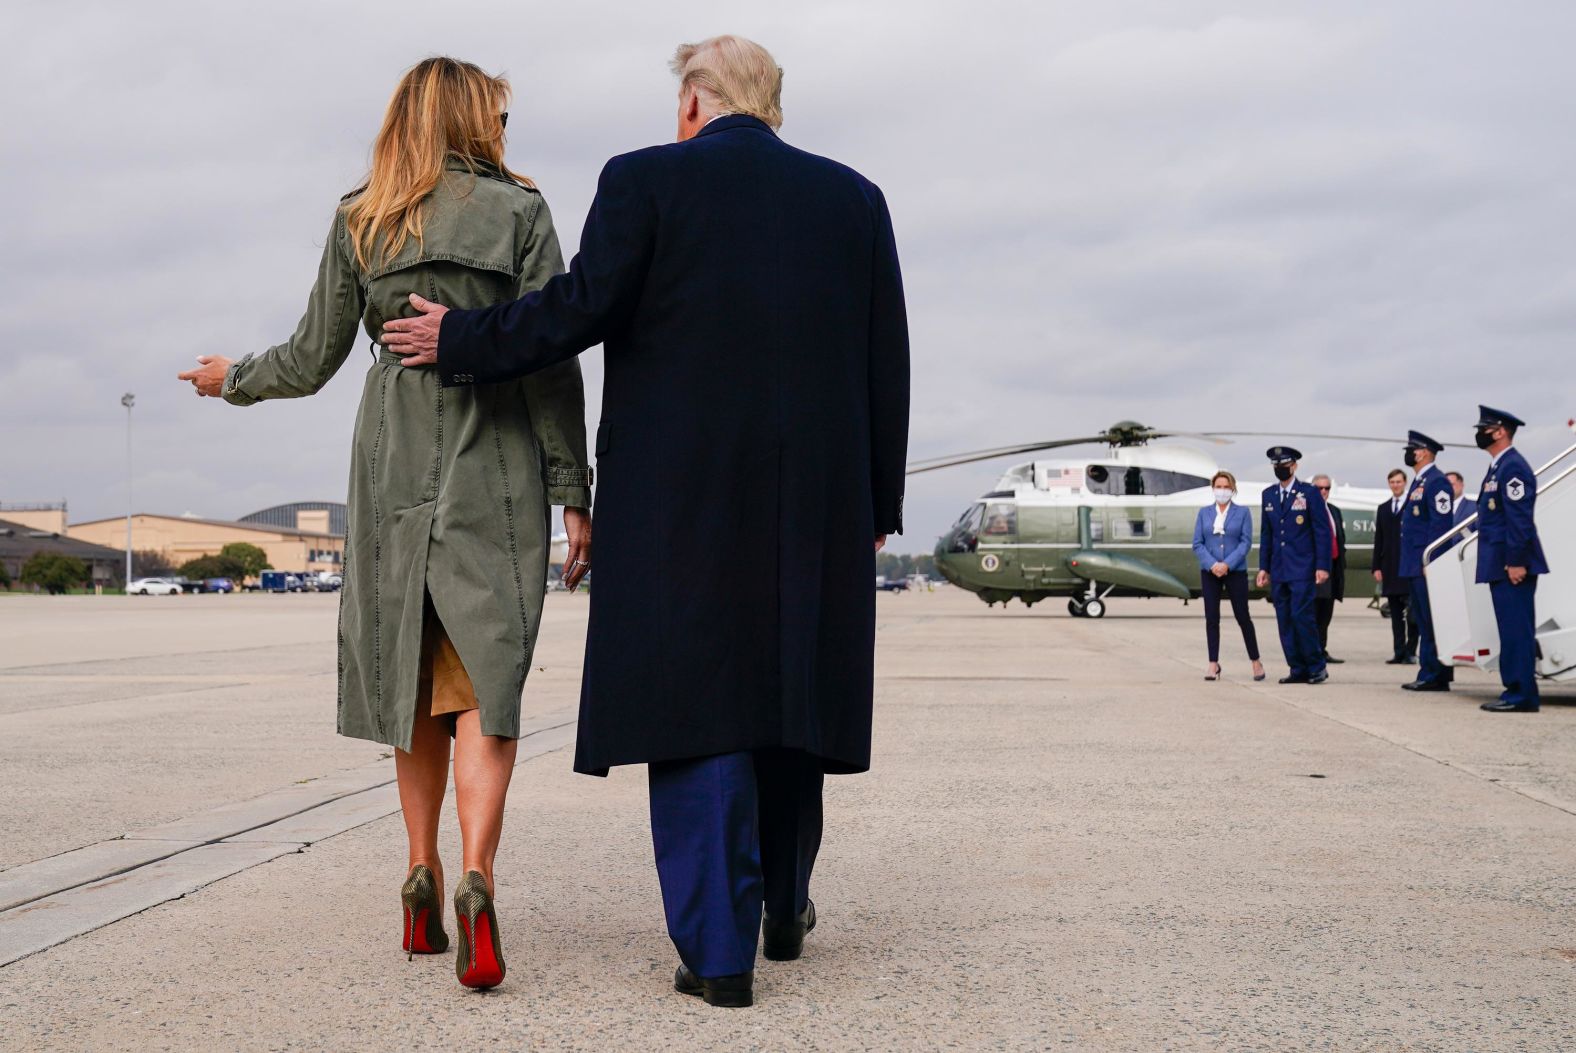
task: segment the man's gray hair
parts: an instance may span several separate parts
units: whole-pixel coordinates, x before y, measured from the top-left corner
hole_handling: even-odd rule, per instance
[[[704,107],[717,113],[745,114],[756,117],[775,130],[782,125],[781,92],[783,72],[766,49],[750,40],[730,34],[678,46],[669,68],[680,78],[680,93],[692,87],[701,98]]]

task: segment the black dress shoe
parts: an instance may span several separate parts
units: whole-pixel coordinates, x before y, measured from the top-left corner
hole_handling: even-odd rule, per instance
[[[1418,692],[1448,692],[1450,688],[1450,682],[1442,681],[1414,681],[1401,685],[1403,689]]]
[[[1400,664],[1408,664],[1410,660],[1403,656],[1396,656],[1389,659],[1385,660],[1385,664],[1397,665]]]
[[[1308,682],[1308,678],[1303,675],[1289,675],[1279,679],[1278,683],[1283,685],[1288,684],[1300,684]]]
[[[1541,706],[1537,704],[1530,704],[1514,703],[1501,700],[1481,704],[1480,709],[1489,712],[1539,712]]]
[[[1306,682],[1311,685],[1317,685],[1325,683],[1329,678],[1327,671],[1322,671],[1308,678]]]
[[[1325,662],[1329,664],[1345,664],[1345,660],[1326,654],[1324,657]]]
[[[809,901],[806,910],[792,920],[780,923],[769,917],[763,917],[762,927],[764,956],[769,960],[778,961],[796,960],[801,956],[805,937],[816,926],[816,914],[813,901]]]
[[[697,976],[687,967],[681,964],[675,973],[674,986],[676,991],[693,996],[702,997],[707,1004],[720,1007],[738,1008],[751,1006],[753,1002],[753,971],[741,974],[712,978],[702,978]]]

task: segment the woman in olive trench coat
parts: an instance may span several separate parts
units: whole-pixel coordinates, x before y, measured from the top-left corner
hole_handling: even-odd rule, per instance
[[[504,971],[491,904],[492,868],[520,723],[520,700],[543,607],[552,504],[564,505],[571,538],[570,584],[588,567],[590,486],[581,374],[575,361],[518,381],[445,391],[433,370],[402,369],[397,355],[373,350],[354,430],[344,582],[339,621],[339,732],[393,746],[410,842],[410,877],[404,889],[404,950],[443,951],[437,828],[448,772],[449,734],[455,737],[454,766],[466,875],[455,895],[461,934],[460,980],[472,987],[493,986]],[[501,165],[508,84],[466,63],[430,58],[407,73],[391,101],[366,188],[346,196],[335,214],[306,312],[289,341],[236,362],[209,355],[181,378],[238,406],[314,394],[345,364],[361,330],[376,339],[385,319],[411,313],[410,293],[474,307],[519,298],[564,268],[551,218],[540,194]],[[376,201],[358,212],[357,201],[397,199],[425,159],[432,163],[434,186],[416,208],[420,235],[399,237],[398,223],[378,221]],[[425,143],[431,157],[408,156],[423,132],[445,140]]]

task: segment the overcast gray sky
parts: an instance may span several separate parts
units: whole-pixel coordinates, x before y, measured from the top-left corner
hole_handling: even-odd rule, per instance
[[[785,67],[785,139],[855,166],[887,191],[905,270],[914,350],[913,456],[1094,431],[1124,417],[1181,429],[1281,428],[1391,434],[1411,427],[1466,442],[1479,400],[1514,411],[1533,423],[1519,444],[1536,459],[1569,444],[1576,315],[1576,137],[1571,133],[1576,7],[1565,3],[1323,2],[743,3],[170,3],[123,4],[9,3],[1,231],[0,501],[68,499],[74,522],[125,511],[122,391],[136,392],[137,509],[230,518],[285,500],[344,499],[351,428],[366,356],[358,353],[317,398],[240,409],[196,397],[172,376],[203,352],[238,357],[286,338],[304,306],[335,200],[359,181],[388,95],[402,70],[428,54],[450,53],[512,77],[509,163],[539,181],[571,248],[606,157],[673,137],[674,84],[664,64],[677,43],[727,31],[759,39]],[[912,480],[904,550],[924,550],[1002,465],[971,466]],[[1398,450],[1304,443],[1306,468],[1377,486]],[[1264,477],[1261,441],[1222,448],[1223,465]],[[584,355],[592,423],[600,396],[601,350]],[[1485,458],[1463,450],[1445,458],[1476,482]]]

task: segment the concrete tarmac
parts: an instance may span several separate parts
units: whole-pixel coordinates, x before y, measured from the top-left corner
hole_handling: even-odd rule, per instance
[[[517,768],[497,876],[508,980],[488,995],[458,988],[449,954],[407,962],[398,950],[404,828],[387,804],[388,748],[334,736],[333,596],[0,599],[0,889],[22,889],[0,916],[0,962],[10,933],[56,933],[59,942],[0,967],[0,1049],[600,1049],[1563,1050],[1576,1043],[1576,689],[1549,689],[1541,715],[1485,715],[1475,707],[1498,692],[1490,677],[1463,670],[1451,695],[1411,695],[1395,686],[1413,670],[1384,665],[1389,627],[1354,601],[1338,611],[1331,648],[1347,660],[1323,687],[1281,686],[1271,612],[1254,604],[1271,679],[1253,683],[1232,625],[1224,627],[1225,682],[1204,683],[1201,611],[1170,601],[1117,600],[1103,621],[1070,619],[1060,605],[989,609],[967,594],[945,591],[880,597],[875,770],[828,781],[826,841],[813,889],[822,920],[799,963],[759,963],[755,1009],[726,1012],[676,994],[651,856],[643,770],[623,768],[604,781],[571,774],[562,731],[541,730],[539,751]],[[551,729],[576,698],[586,597],[553,594],[525,699],[525,718]],[[49,874],[73,867],[75,886],[43,896]],[[141,864],[142,847],[164,839],[170,858]],[[446,821],[445,860],[459,862],[452,809]]]

